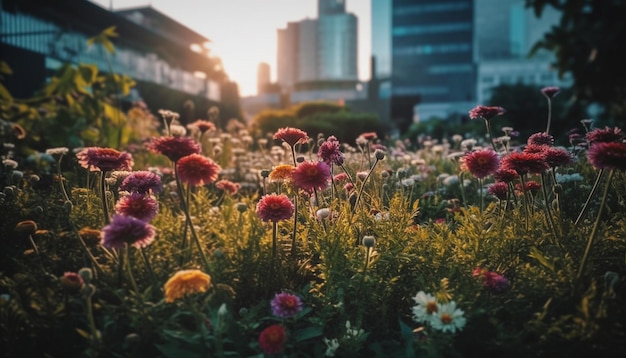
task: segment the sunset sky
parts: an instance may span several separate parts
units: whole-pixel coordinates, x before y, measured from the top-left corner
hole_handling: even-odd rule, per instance
[[[211,48],[214,54],[222,58],[225,70],[232,80],[238,82],[241,96],[256,95],[256,73],[259,62],[266,62],[271,66],[272,80],[276,80],[276,63],[277,29],[286,27],[288,22],[317,17],[317,0],[150,0],[90,0],[104,8],[118,10],[149,5],[179,22],[210,39],[213,43]],[[359,34],[359,78],[363,80],[369,79],[369,57],[371,52],[370,7],[370,0],[346,0],[347,11],[355,14],[358,18]]]

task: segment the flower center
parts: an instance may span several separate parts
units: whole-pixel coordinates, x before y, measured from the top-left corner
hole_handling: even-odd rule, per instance
[[[452,323],[453,319],[451,315],[448,313],[443,313],[440,318],[442,323],[447,324],[448,324]]]
[[[426,304],[426,310],[428,314],[431,314],[438,311],[437,305],[436,302],[432,301]]]

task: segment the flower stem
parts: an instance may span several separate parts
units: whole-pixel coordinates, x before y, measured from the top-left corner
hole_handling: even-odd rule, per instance
[[[547,98],[548,106],[548,116],[547,125],[545,133],[548,134],[549,134],[551,121],[552,108],[551,99],[549,98]]]
[[[296,255],[296,236],[297,232],[298,212],[298,196],[294,194],[294,218],[292,234],[291,253],[291,255],[294,259]]]
[[[104,220],[105,225],[108,225],[110,222],[110,220],[106,195],[106,183],[105,179],[106,175],[106,171],[101,171],[100,184],[101,197],[103,210]]]
[[[375,168],[379,161],[377,157],[367,174],[367,175],[363,181],[356,199],[356,201],[353,208],[353,213],[355,209],[356,210],[357,205],[358,205],[368,180]]]
[[[604,173],[604,169],[600,169],[597,175],[596,180],[581,211],[578,216],[574,224],[574,225],[578,225],[578,224],[586,213],[589,208],[589,204],[590,204],[592,198],[597,190],[599,186],[600,180]]]
[[[575,291],[576,291],[580,283],[587,261],[599,227],[603,211],[608,195],[608,190],[609,190],[614,173],[613,168],[609,173],[604,190],[600,206],[593,226],[592,231],[588,240],[584,254],[582,259],[580,265],[576,279],[575,286]]]
[[[276,258],[277,254],[277,221],[273,221],[272,228],[272,261]]]
[[[559,244],[558,243],[559,236],[557,232],[555,224],[550,206],[546,187],[545,172],[540,175],[542,191],[544,199],[544,207],[551,231],[555,238],[555,243]]]
[[[489,137],[490,142],[493,149],[496,153],[498,152],[496,148],[495,143],[492,136],[491,131],[490,121],[486,119],[485,120],[486,128],[488,137]]]

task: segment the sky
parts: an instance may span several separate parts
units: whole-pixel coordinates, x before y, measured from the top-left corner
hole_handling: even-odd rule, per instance
[[[212,41],[211,52],[221,58],[225,71],[233,81],[238,83],[241,96],[256,95],[257,66],[261,61],[270,64],[272,81],[276,80],[277,29],[286,28],[288,22],[294,22],[309,18],[317,18],[317,0],[89,0],[107,9],[120,10],[135,7],[150,6],[208,38]],[[358,55],[359,79],[369,80],[369,60],[371,52],[371,21],[370,0],[346,0],[346,11],[355,14],[358,19]]]

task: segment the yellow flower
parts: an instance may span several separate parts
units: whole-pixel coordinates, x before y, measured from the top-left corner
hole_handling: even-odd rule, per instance
[[[164,287],[165,291],[165,302],[170,303],[189,294],[199,293],[203,293],[207,291],[211,283],[211,277],[207,274],[203,273],[202,271],[193,269],[194,270],[182,270],[173,275],[166,283]]]
[[[284,164],[276,166],[270,173],[269,176],[270,181],[275,182],[290,182],[292,179],[292,174],[295,169],[295,167],[291,165]]]

